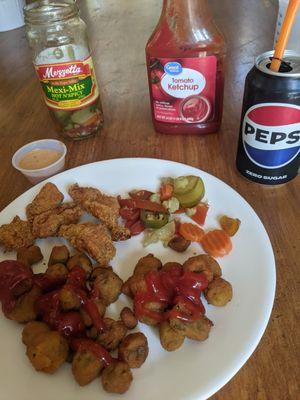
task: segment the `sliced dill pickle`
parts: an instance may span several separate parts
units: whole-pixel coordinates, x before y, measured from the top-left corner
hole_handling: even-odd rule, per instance
[[[175,195],[179,195],[184,194],[192,190],[196,185],[197,181],[199,178],[196,176],[182,176],[175,179],[174,180],[174,191]]]
[[[179,200],[181,207],[186,208],[190,208],[196,206],[204,196],[205,192],[204,184],[201,178],[197,177],[197,180],[195,185],[192,189],[185,193],[181,194],[174,193],[175,197]]]
[[[77,124],[83,125],[81,124],[83,124],[92,117],[95,116],[95,112],[91,112],[90,108],[86,108],[74,112],[71,117],[71,121]]]
[[[62,124],[66,123],[67,120],[70,116],[72,112],[63,110],[52,110],[52,111],[54,115]]]

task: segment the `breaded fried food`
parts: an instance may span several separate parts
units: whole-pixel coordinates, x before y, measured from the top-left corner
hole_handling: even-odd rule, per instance
[[[65,338],[62,337],[59,332],[53,331],[49,331],[38,334],[35,338],[27,347],[26,353],[32,364],[37,371],[41,371],[47,373],[53,374],[66,360],[68,356],[68,352],[69,348],[68,343]]]
[[[29,221],[32,222],[34,217],[47,211],[55,208],[59,206],[62,202],[64,198],[63,194],[62,194],[54,184],[49,182],[43,186],[43,187],[34,199],[26,208],[26,214]]]
[[[80,207],[73,203],[67,203],[61,205],[57,207],[44,212],[34,217],[32,223],[32,232],[35,237],[44,238],[52,236],[56,236],[61,225],[73,224],[78,222],[83,212]]]
[[[113,244],[110,236],[107,230],[104,226],[91,223],[83,223],[79,224],[61,225],[58,235],[68,240],[74,248],[81,252],[86,251],[89,256],[97,261],[100,266],[107,266],[110,261],[116,254],[116,250]]]
[[[0,227],[0,242],[4,247],[5,251],[17,250],[21,248],[25,248],[31,246],[34,242],[34,237],[31,231],[30,225],[28,221],[24,221],[19,218],[19,216],[15,216],[13,220],[9,224],[5,224]]]
[[[120,207],[117,198],[115,197],[105,195],[97,189],[89,187],[81,187],[77,184],[75,184],[70,187],[69,192],[70,195],[75,202],[80,205],[83,209],[97,218],[110,230],[112,235],[112,239],[115,241],[125,240],[130,238],[130,231],[126,228],[122,227],[118,225],[119,209]]]

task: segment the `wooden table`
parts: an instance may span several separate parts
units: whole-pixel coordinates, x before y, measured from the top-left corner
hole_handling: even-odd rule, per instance
[[[102,95],[105,117],[105,127],[101,134],[89,140],[73,143],[68,141],[68,168],[98,160],[134,156],[164,158],[189,164],[215,175],[236,189],[254,208],[262,220],[271,238],[277,263],[277,289],[274,309],[266,332],[254,354],[237,375],[211,399],[218,400],[300,400],[299,375],[300,345],[299,315],[300,309],[299,267],[300,251],[299,178],[281,187],[266,187],[248,182],[239,175],[234,167],[244,81],[246,74],[253,64],[254,56],[271,49],[275,24],[276,12],[275,5],[268,0],[211,0],[217,22],[227,39],[228,53],[223,125],[221,131],[217,134],[204,137],[169,137],[155,133],[151,124],[144,54],[144,46],[158,19],[162,0],[86,0],[79,2],[83,17],[88,23],[95,64]],[[20,29],[0,34],[0,157],[1,209],[31,186],[11,165],[11,157],[15,150],[27,142],[47,137],[54,138],[58,137],[41,98],[41,92],[31,62],[31,57],[25,38],[25,30]]]

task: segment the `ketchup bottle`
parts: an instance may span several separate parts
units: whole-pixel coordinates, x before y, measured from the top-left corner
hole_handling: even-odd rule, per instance
[[[225,51],[225,40],[213,21],[208,7],[207,0],[164,0],[162,13],[159,21],[146,46],[147,67],[150,92],[153,124],[156,131],[167,134],[203,134],[216,132],[220,126],[222,117],[224,77],[223,71]]]

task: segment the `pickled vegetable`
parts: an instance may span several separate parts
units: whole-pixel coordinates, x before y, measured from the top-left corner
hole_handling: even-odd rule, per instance
[[[153,243],[155,243],[159,241],[162,241],[165,246],[167,246],[172,237],[175,235],[175,231],[176,229],[174,220],[159,229],[147,231],[145,235],[143,243],[144,247],[145,247]]]
[[[168,215],[166,213],[158,212],[153,212],[145,210],[141,210],[141,220],[146,228],[157,229],[161,228],[162,227],[168,223],[169,219]]]
[[[236,219],[228,217],[229,216],[223,215],[219,220],[221,226],[224,231],[230,236],[234,236],[238,230],[241,222],[240,220],[236,218]]]
[[[204,184],[201,178],[192,176],[188,177],[186,177],[188,180],[188,184],[187,182],[183,188],[183,186],[179,189],[180,193],[176,189],[174,192],[174,196],[179,200],[181,207],[188,208],[190,208],[196,206],[201,200],[204,196],[205,192]]]
[[[195,176],[183,176],[176,178],[174,181],[174,193],[180,195],[180,194],[184,194],[192,190],[195,186],[199,178]]]

